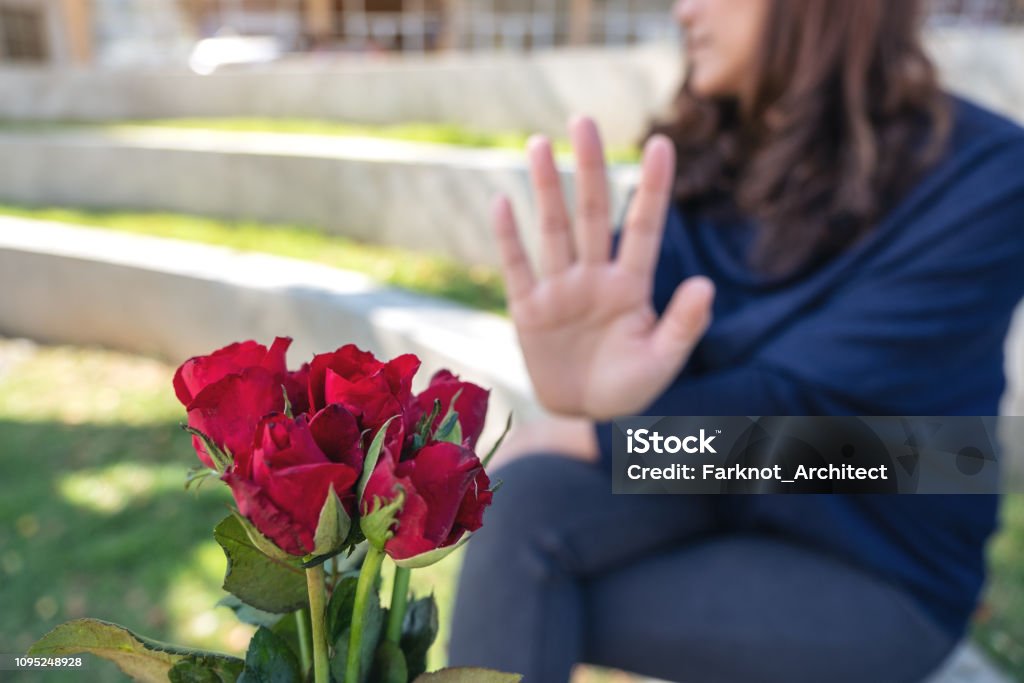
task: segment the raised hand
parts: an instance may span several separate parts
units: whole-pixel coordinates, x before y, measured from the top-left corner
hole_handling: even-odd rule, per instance
[[[501,196],[495,201],[493,220],[502,260],[511,314],[538,399],[546,409],[556,413],[602,419],[641,412],[665,389],[682,368],[710,322],[714,288],[708,278],[692,277],[679,286],[660,321],[651,305],[654,273],[669,205],[675,165],[674,145],[662,135],[651,138],[644,152],[640,184],[630,205],[616,259],[610,257],[611,234],[610,207],[604,154],[596,124],[583,117],[570,126],[577,167],[575,220],[570,220],[549,140],[533,137],[528,147],[532,185],[539,207],[541,239],[541,272],[536,274],[525,253],[509,200]]]

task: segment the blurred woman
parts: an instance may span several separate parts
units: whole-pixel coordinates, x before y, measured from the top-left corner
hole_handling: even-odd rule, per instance
[[[1004,386],[1003,345],[1013,311],[1024,291],[1024,131],[1005,120],[942,92],[921,44],[917,0],[679,0],[674,11],[686,34],[688,72],[671,120],[652,131],[620,240],[612,237],[603,154],[596,127],[584,118],[571,124],[578,171],[575,218],[566,208],[548,141],[535,137],[528,151],[539,216],[543,259],[537,270],[526,259],[508,200],[495,203],[496,232],[504,263],[510,309],[538,399],[559,418],[529,427],[503,452],[502,488],[481,535],[468,547],[451,635],[451,662],[518,671],[531,683],[567,681],[574,664],[586,662],[679,681],[917,681],[936,668],[965,632],[983,583],[985,543],[996,526],[996,496],[611,496],[609,419],[628,415],[995,415]]]

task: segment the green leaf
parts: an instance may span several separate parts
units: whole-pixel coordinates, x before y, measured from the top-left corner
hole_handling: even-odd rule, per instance
[[[224,473],[233,463],[233,457],[229,450],[223,449],[216,444],[205,434],[197,429],[191,427],[184,423],[181,427],[188,433],[200,439],[215,468],[218,473]]]
[[[452,397],[447,411],[445,415],[433,436],[434,441],[453,443],[457,445],[462,445],[462,432],[458,414],[455,408],[457,400],[461,396],[462,390],[461,387]]]
[[[419,443],[421,446],[429,440],[431,427],[439,414],[442,406],[440,400],[435,398],[431,412],[422,416],[418,422],[415,429],[415,436],[419,437]]]
[[[457,667],[444,669],[434,672],[423,674],[414,679],[414,683],[519,683],[522,679],[522,675],[499,672],[487,669],[471,667]]]
[[[240,660],[233,660],[229,662],[212,662],[200,658],[188,657],[177,662],[168,673],[168,680],[172,683],[235,683],[243,671],[244,663]]]
[[[221,677],[215,672],[192,660],[184,659],[175,664],[168,672],[168,680],[172,683],[222,683]]]
[[[332,642],[346,629],[350,626],[354,604],[358,576],[344,577],[334,589],[326,610],[326,620],[328,637]]]
[[[412,557],[399,560],[392,558],[396,565],[403,568],[413,569],[417,569],[429,566],[436,563],[445,558],[467,542],[472,534],[467,533],[456,543],[450,546],[438,548]]]
[[[461,426],[458,417],[458,413],[450,410],[435,432],[433,438],[436,442],[446,442],[458,445],[462,445],[462,435]]]
[[[287,418],[292,419],[294,418],[293,409],[292,405],[288,396],[287,389],[282,383],[281,387],[283,395],[283,413]]]
[[[233,510],[233,515],[244,530],[253,545],[257,548],[264,554],[272,558],[290,562],[294,557],[281,549],[272,541],[261,533],[253,523],[236,510]]]
[[[404,654],[398,645],[385,639],[379,646],[375,654],[369,680],[375,683],[408,683],[409,677]]]
[[[383,550],[386,543],[394,534],[392,529],[398,513],[404,504],[405,494],[401,487],[397,487],[398,491],[394,499],[386,504],[380,497],[374,496],[373,506],[370,512],[363,515],[360,519],[360,527],[368,542],[378,549]]]
[[[300,612],[295,612],[283,616],[275,625],[270,628],[275,634],[283,639],[288,645],[293,654],[298,658],[301,651],[300,638],[297,621],[297,616]]]
[[[243,602],[236,595],[228,594],[216,603],[216,606],[221,606],[229,608],[234,612],[237,619],[243,623],[270,628],[274,627],[278,622],[282,620],[282,615],[266,612],[255,608]]]
[[[231,515],[224,519],[214,530],[214,537],[223,549],[227,559],[227,566],[223,588],[245,603],[260,610],[273,613],[289,613],[306,606],[308,598],[305,576],[300,558],[289,556],[285,559],[269,557],[254,544],[237,516]]]
[[[209,468],[204,465],[198,465],[188,470],[184,486],[185,490],[188,490],[195,483],[197,491],[209,476],[217,474],[216,471]]]
[[[295,683],[302,680],[302,673],[298,660],[284,639],[265,627],[260,627],[251,639],[246,655],[244,672],[237,683]]]
[[[369,679],[369,672],[374,659],[374,655],[381,639],[386,621],[387,609],[382,609],[376,589],[367,602],[366,614],[364,618],[362,640],[360,646],[360,672],[363,672],[363,680],[355,683],[379,682]],[[345,679],[345,673],[351,628],[347,626],[337,637],[334,642],[334,655],[331,660],[331,671],[336,683],[351,683]]]
[[[78,619],[58,626],[34,644],[27,653],[32,656],[62,656],[83,653],[89,653],[114,662],[128,676],[143,683],[167,683],[170,670],[179,662],[187,659],[211,668],[222,667],[226,672],[241,664],[241,660],[222,654],[199,651],[160,642],[136,634],[122,626],[95,619]]]
[[[410,602],[403,621],[400,645],[405,655],[409,679],[413,679],[427,670],[427,654],[437,635],[439,627],[439,619],[437,606],[433,595]]]
[[[379,458],[389,426],[393,420],[400,416],[396,415],[389,419],[378,431],[373,440],[364,460],[363,470],[358,484],[356,501],[358,508],[367,484]]]
[[[327,558],[341,551],[349,534],[351,524],[351,520],[334,489],[333,485],[331,485],[319,515],[318,524],[314,537],[314,556]]]
[[[481,462],[483,467],[486,468],[506,437],[510,430],[512,425],[513,414],[510,412],[507,419],[505,427],[501,435]]]

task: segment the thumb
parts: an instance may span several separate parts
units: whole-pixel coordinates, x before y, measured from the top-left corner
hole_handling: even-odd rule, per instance
[[[702,276],[688,278],[676,290],[663,316],[655,328],[652,341],[654,352],[677,368],[682,366],[710,324],[712,316],[711,310],[715,295],[715,288],[710,279]]]

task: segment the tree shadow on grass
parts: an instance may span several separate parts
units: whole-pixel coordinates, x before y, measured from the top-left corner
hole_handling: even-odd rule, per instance
[[[205,641],[191,643],[219,650],[238,646],[226,639],[218,619],[207,614],[205,623],[183,627],[185,604],[179,614],[173,602],[188,603],[198,598],[208,610],[219,596],[224,564],[217,547],[211,548],[213,527],[225,516],[230,499],[225,489],[212,480],[197,493],[183,490],[187,469],[197,462],[186,437],[176,423],[159,423],[141,426],[0,420],[0,653],[23,654],[32,643],[64,620],[87,616],[114,621],[153,638]],[[90,657],[85,672],[3,672],[4,681],[119,681],[125,678],[112,666]],[[216,608],[225,624],[235,622],[229,610]]]

